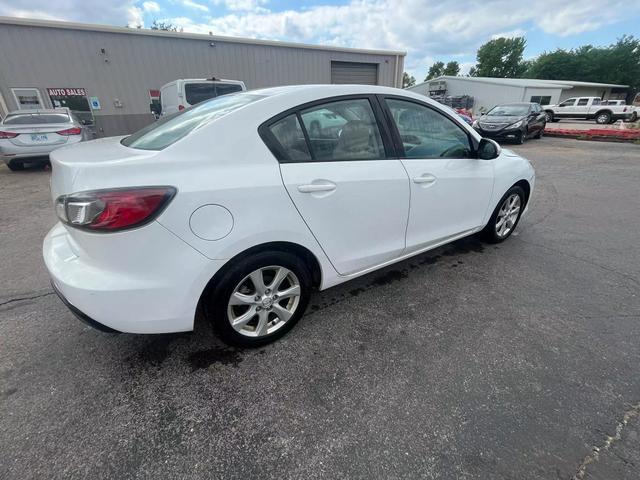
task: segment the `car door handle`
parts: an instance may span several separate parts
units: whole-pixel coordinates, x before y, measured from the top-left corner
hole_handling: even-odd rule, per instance
[[[299,192],[304,193],[327,192],[336,190],[336,185],[331,183],[319,183],[317,184],[311,184],[299,185],[297,188]]]
[[[417,184],[432,184],[436,182],[436,177],[432,175],[428,174],[423,174],[422,176],[416,177],[413,178],[413,182]]]

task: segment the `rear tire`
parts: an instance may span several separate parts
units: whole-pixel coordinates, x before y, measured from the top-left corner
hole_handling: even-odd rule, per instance
[[[23,162],[18,160],[11,160],[7,163],[7,167],[12,171],[21,171],[25,169],[25,166]]]
[[[480,234],[488,243],[500,243],[507,239],[513,232],[517,226],[525,206],[525,191],[519,186],[515,185],[509,189],[499,201],[487,224]]]
[[[209,295],[203,302],[205,316],[211,321],[215,330],[224,342],[230,345],[247,348],[256,348],[279,339],[292,329],[303,315],[309,301],[312,284],[312,277],[306,264],[297,256],[283,252],[261,252],[241,260],[224,273]]]
[[[538,131],[538,132],[533,138],[537,139],[541,139],[543,137],[544,127],[543,128]]]

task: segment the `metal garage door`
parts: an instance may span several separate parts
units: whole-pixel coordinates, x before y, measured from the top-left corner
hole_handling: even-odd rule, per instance
[[[331,84],[360,84],[377,85],[378,73],[378,65],[369,63],[342,62],[332,61],[331,64]]]

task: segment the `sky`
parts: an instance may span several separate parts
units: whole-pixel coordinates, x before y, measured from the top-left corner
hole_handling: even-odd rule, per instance
[[[138,26],[149,27],[154,20],[170,22],[187,32],[203,33],[361,48],[406,51],[405,70],[416,77],[418,82],[423,80],[430,65],[436,61],[458,60],[465,74],[474,63],[477,48],[490,39],[502,36],[526,36],[525,59],[533,58],[543,52],[561,48],[572,48],[587,44],[599,46],[612,44],[623,34],[637,34],[640,23],[640,0],[539,0],[531,4],[513,0],[308,0],[296,2],[291,0],[58,0],[0,0],[0,15],[17,17],[72,21],[120,26]]]

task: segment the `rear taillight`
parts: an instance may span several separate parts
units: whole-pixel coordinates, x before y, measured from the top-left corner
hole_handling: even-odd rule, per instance
[[[17,137],[20,134],[11,132],[0,131],[0,139],[8,139]]]
[[[81,132],[81,128],[77,127],[73,127],[71,128],[55,132],[59,135],[67,136],[76,135],[80,135],[82,131]]]
[[[185,109],[185,106],[181,104],[178,105],[178,110],[181,111]]]
[[[150,222],[157,217],[168,204],[175,194],[177,189],[170,187],[139,187],[137,188],[129,188],[91,191],[61,196],[56,199],[56,212],[61,221],[72,226],[92,231],[111,232],[138,227]]]

